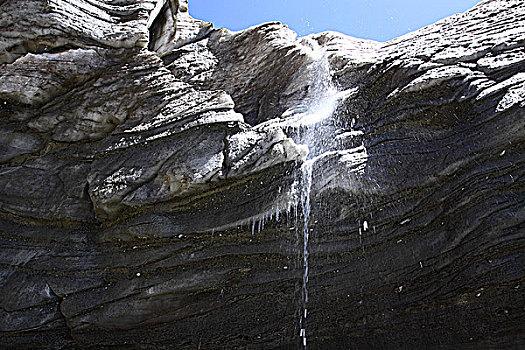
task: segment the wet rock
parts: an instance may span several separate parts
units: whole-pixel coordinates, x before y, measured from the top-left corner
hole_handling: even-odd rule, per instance
[[[272,22],[233,33],[190,18],[186,1],[106,0],[0,1],[0,52],[0,330],[3,346],[10,348],[126,348],[139,349],[300,348],[304,336],[311,348],[517,348],[523,346],[524,227],[523,142],[525,138],[524,109],[525,5],[519,0],[485,0],[472,9],[386,43],[355,39],[331,31],[302,38],[280,23]],[[308,272],[305,276],[304,241],[307,232]],[[304,178],[307,164],[312,178]],[[309,212],[308,228],[303,215]]]

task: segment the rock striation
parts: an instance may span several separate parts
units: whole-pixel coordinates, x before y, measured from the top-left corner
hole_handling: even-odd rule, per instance
[[[310,349],[473,348],[519,348],[525,346],[525,184],[525,3],[521,0],[484,0],[472,9],[383,44],[330,32],[301,37],[276,21],[235,33],[189,17],[186,0],[0,0],[0,348],[79,348],[168,349],[301,348],[305,332]]]

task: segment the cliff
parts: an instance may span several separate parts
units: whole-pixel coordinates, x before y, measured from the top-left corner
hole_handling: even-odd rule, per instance
[[[235,33],[189,17],[186,0],[0,0],[0,348],[233,349],[301,348],[305,340],[311,349],[478,348],[515,348],[524,347],[525,224],[525,3],[521,0],[484,0],[472,9],[383,44],[328,32],[300,38],[280,22],[267,23]]]

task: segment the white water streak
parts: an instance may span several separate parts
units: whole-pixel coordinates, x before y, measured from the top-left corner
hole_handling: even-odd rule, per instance
[[[311,229],[309,224],[311,209],[310,197],[312,187],[314,163],[326,153],[331,145],[334,132],[331,119],[340,99],[339,93],[332,84],[327,57],[322,56],[311,65],[312,84],[309,97],[306,101],[310,104],[306,109],[289,119],[286,125],[299,129],[292,137],[296,143],[307,146],[309,150],[307,160],[303,163],[298,187],[303,220],[302,224],[303,242],[302,308],[300,316],[300,335],[304,349],[306,349],[307,339],[306,329],[307,307],[309,299],[308,291],[309,273],[309,244]]]

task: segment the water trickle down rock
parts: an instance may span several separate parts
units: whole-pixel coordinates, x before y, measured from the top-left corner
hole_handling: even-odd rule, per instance
[[[0,203],[0,329],[2,344],[12,348],[251,348],[301,348],[307,338],[309,348],[452,348],[522,348],[524,267],[524,124],[525,4],[520,0],[486,0],[472,9],[386,43],[357,39],[330,32],[299,38],[281,23],[271,22],[239,32],[216,29],[189,16],[186,1],[34,0],[0,0]]]
[[[309,241],[310,235],[313,230],[309,225],[311,208],[310,200],[312,184],[314,177],[313,171],[316,161],[323,158],[334,154],[333,150],[338,146],[334,144],[333,135],[337,132],[334,114],[342,96],[333,85],[327,55],[315,40],[307,37],[302,40],[307,50],[311,50],[308,54],[312,61],[299,76],[308,81],[309,91],[299,105],[284,112],[281,117],[284,121],[279,124],[294,140],[297,144],[304,145],[308,148],[308,155],[300,169],[300,174],[296,179],[297,184],[293,187],[297,192],[296,197],[301,208],[302,226],[302,239],[303,245],[302,254],[303,260],[302,295],[299,325],[303,348],[307,347],[307,320],[309,264],[308,258],[309,254]]]

